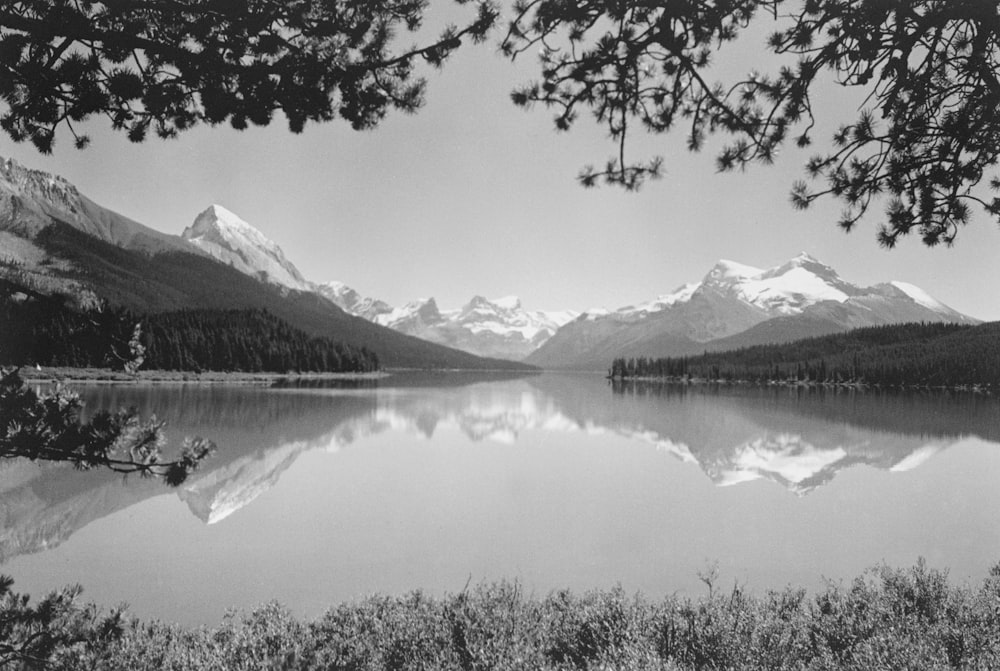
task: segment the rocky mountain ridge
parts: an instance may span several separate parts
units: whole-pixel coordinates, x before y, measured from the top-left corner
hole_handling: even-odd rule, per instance
[[[58,296],[74,308],[88,309],[108,306],[142,313],[190,310],[262,309],[301,331],[377,352],[384,367],[452,369],[529,369],[507,360],[490,360],[403,334],[349,314],[312,290],[277,245],[225,208],[216,205],[201,213],[184,237],[160,232],[94,203],[65,179],[25,167],[14,161],[0,159],[0,277],[11,290],[26,290],[41,296]]]
[[[245,274],[264,282],[299,291],[313,292],[329,300],[348,313],[408,335],[485,357],[521,360],[539,347],[563,325],[579,314],[573,311],[531,311],[524,309],[518,297],[510,296],[491,300],[477,295],[459,309],[440,310],[434,298],[420,299],[395,308],[384,301],[364,296],[343,282],[314,283],[306,280],[277,244],[237,215],[217,204],[203,211],[181,236],[194,246]]]
[[[718,261],[699,282],[687,284],[652,301],[611,311],[591,310],[569,323],[525,360],[545,368],[557,368],[602,370],[613,356],[681,356],[771,342],[778,343],[865,326],[914,321],[977,323],[974,319],[953,310],[919,288],[903,282],[887,282],[864,288],[844,280],[835,270],[804,252],[784,263],[766,270],[727,260]]]

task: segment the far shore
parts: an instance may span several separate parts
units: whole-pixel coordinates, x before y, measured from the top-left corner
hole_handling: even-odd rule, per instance
[[[250,384],[269,385],[281,380],[375,380],[387,377],[392,373],[382,371],[362,373],[346,372],[293,372],[281,373],[275,372],[185,371],[141,370],[134,376],[121,371],[103,368],[47,367],[22,367],[19,373],[24,380],[34,382],[75,382],[121,384],[185,383],[206,384]]]
[[[916,384],[886,385],[872,384],[856,381],[826,381],[770,379],[763,380],[742,378],[716,379],[697,377],[659,376],[620,376],[604,375],[607,379],[614,383],[625,384],[633,383],[685,385],[706,385],[805,388],[820,388],[849,389],[862,391],[877,390],[971,392],[990,395],[996,392],[990,386],[978,384],[944,385],[937,386]]]

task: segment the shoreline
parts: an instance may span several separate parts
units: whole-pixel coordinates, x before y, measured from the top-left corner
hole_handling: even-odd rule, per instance
[[[18,373],[25,382],[42,383],[149,384],[229,384],[268,385],[281,380],[377,380],[392,376],[389,372],[381,371],[361,373],[349,372],[329,372],[325,373],[309,372],[300,373],[204,371],[200,372],[182,371],[144,370],[133,376],[117,370],[94,368],[48,367],[36,368],[22,367]]]
[[[614,384],[636,383],[690,385],[713,385],[736,386],[839,389],[861,391],[927,391],[950,392],[967,392],[992,396],[997,392],[990,387],[978,384],[944,385],[935,386],[915,384],[892,385],[869,384],[862,382],[825,382],[802,380],[764,380],[734,379],[685,378],[669,376],[632,376],[628,377],[605,375],[605,379]]]
[[[538,374],[542,371],[535,370],[475,369],[426,369],[394,368],[371,372],[264,372],[208,371],[197,372],[189,371],[141,370],[134,377],[121,371],[104,368],[89,368],[44,366],[40,368],[24,366],[19,368],[19,374],[25,382],[52,384],[57,383],[122,384],[138,385],[149,384],[221,384],[270,385],[280,381],[377,381],[400,375],[413,374],[458,375],[494,374],[518,376]],[[11,366],[4,369],[13,369],[18,367]]]

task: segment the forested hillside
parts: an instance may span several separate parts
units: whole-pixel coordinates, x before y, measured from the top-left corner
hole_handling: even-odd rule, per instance
[[[264,310],[310,336],[331,338],[357,349],[364,347],[379,353],[381,366],[402,368],[504,370],[531,370],[531,366],[507,360],[488,359],[418,339],[348,314],[328,300],[312,292],[291,291],[261,282],[199,252],[163,251],[151,254],[114,245],[80,231],[64,223],[55,222],[40,231],[32,242],[45,251],[47,268],[54,277],[32,275],[31,279],[40,293],[51,293],[39,281],[51,283],[57,276],[66,291],[81,287],[108,306],[145,314],[186,310],[224,311],[234,309]],[[0,258],[0,276],[24,283],[27,273]]]
[[[614,359],[609,374],[614,378],[645,378],[735,380],[770,382],[854,383],[887,386],[924,386],[939,387],[976,386],[1000,390],[1000,321],[974,326],[937,323],[916,323],[866,328],[778,345],[762,345],[723,352],[706,353],[696,356],[656,358],[639,357]]]
[[[0,303],[0,364],[120,368],[136,355],[135,343],[142,345],[143,368],[158,370],[274,372],[302,371],[323,372],[367,372],[379,369],[378,355],[363,347],[357,348],[322,337],[312,337],[262,309],[222,310],[188,310],[141,315],[123,309],[73,310],[56,297],[33,296],[23,300],[15,300],[5,292]]]

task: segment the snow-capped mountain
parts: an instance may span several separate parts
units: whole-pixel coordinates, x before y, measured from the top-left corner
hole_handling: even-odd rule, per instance
[[[601,369],[615,356],[647,355],[652,356],[684,355],[770,342],[782,342],[865,326],[914,321],[977,322],[941,303],[919,288],[901,281],[861,287],[841,279],[836,270],[803,253],[780,265],[765,270],[724,259],[715,264],[700,282],[688,284],[646,303],[623,307],[615,311],[591,310],[568,324],[525,360],[530,363],[551,368]]]
[[[339,306],[348,313],[362,317],[368,320],[377,322],[380,315],[391,312],[393,308],[386,302],[376,299],[361,296],[356,290],[339,281],[333,281],[325,283],[313,285],[313,290]]]
[[[257,277],[264,281],[303,291],[311,290],[311,286],[292,263],[287,259],[279,246],[254,227],[221,205],[213,204],[197,216],[192,225],[183,230],[182,238],[217,259],[246,274]]]
[[[571,311],[527,311],[515,295],[491,300],[478,295],[460,308],[441,311],[433,298],[414,301],[400,308],[379,314],[373,319],[378,323],[411,335],[483,356],[520,360],[535,350],[551,337],[564,324],[575,318],[579,314]]]
[[[365,297],[340,281],[314,285],[316,291],[350,313],[403,333],[482,356],[521,360],[542,345],[562,326],[577,317],[579,313],[572,311],[527,311],[515,295],[491,300],[477,295],[461,308],[442,310],[434,298],[422,298],[394,308],[384,301]]]
[[[72,301],[73,307],[90,308],[106,305],[140,312],[160,312],[184,309],[216,310],[263,309],[276,315],[293,327],[355,347],[366,347],[378,353],[384,366],[409,368],[528,369],[511,361],[486,361],[473,355],[415,339],[370,321],[355,318],[319,295],[272,241],[237,216],[220,206],[209,207],[181,236],[160,232],[94,203],[63,178],[0,158],[0,277],[40,295],[56,295]]]
[[[343,282],[335,281],[320,283],[309,282],[286,257],[279,246],[246,221],[220,205],[212,205],[197,216],[193,224],[184,230],[182,238],[205,253],[251,277],[294,290],[315,293],[332,302],[348,313],[408,335],[482,356],[520,360],[535,350],[556,332],[558,328],[579,315],[572,311],[529,311],[522,308],[519,298],[511,296],[492,300],[477,296],[461,308],[441,311],[433,298],[417,300],[395,309],[383,300],[364,296]]]

